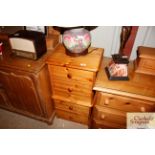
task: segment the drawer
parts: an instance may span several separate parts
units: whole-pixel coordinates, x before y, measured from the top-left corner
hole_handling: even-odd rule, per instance
[[[105,124],[105,122],[111,122],[122,125],[126,125],[126,112],[121,111],[109,108],[97,106],[97,104],[93,109],[93,119],[100,121],[103,124]]]
[[[67,97],[65,98],[71,97],[79,100],[79,99],[83,100],[88,98],[91,99],[93,94],[92,89],[95,77],[95,73],[93,72],[81,70],[70,68],[58,66],[49,65],[48,67],[50,74],[50,78],[52,87],[53,95],[62,96]]]
[[[90,113],[90,107],[78,105],[78,104],[67,102],[59,100],[54,100],[55,108],[60,110],[64,110],[65,111],[70,112],[81,115],[81,116],[85,116],[88,117]]]
[[[129,97],[125,97],[111,94],[99,92],[98,91],[95,97],[95,104],[106,107],[111,108],[112,108],[128,112],[151,112],[155,111],[155,104],[154,102],[146,101],[138,99],[131,98]]]
[[[61,110],[56,109],[56,115],[61,118],[71,121],[79,123],[88,125],[89,121],[89,120],[88,116],[84,116],[72,113]]]
[[[96,120],[92,120],[90,128],[95,129],[125,129],[126,127],[126,125],[122,125],[112,122],[106,122],[108,121],[101,122]]]

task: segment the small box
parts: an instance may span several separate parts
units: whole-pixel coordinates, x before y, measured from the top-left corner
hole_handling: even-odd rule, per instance
[[[128,64],[129,62],[127,57],[126,56],[122,56],[119,54],[116,54],[112,55],[112,60],[109,64],[109,66],[105,67],[105,70],[109,80],[129,80],[128,75]]]
[[[47,50],[46,43],[46,39],[44,34],[40,32],[35,31],[21,30],[9,36],[9,39],[12,51],[15,55],[31,59],[35,60],[42,56]]]
[[[135,61],[135,72],[140,73],[148,74],[151,75],[155,75],[155,48],[140,46],[138,49],[138,53],[137,53],[138,55],[136,60]]]

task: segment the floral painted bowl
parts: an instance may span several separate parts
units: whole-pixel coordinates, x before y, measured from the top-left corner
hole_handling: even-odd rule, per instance
[[[72,54],[81,54],[85,53],[85,55],[88,51],[88,47],[90,46],[91,42],[91,36],[89,31],[83,28],[76,28],[68,30],[67,30],[63,33],[62,38],[63,43],[68,52],[70,52]]]

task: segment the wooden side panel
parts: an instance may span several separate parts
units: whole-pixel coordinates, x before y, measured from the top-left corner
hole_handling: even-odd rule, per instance
[[[15,108],[20,109],[24,111],[27,111],[34,114],[41,116],[43,115],[43,113],[41,109],[40,104],[37,93],[36,92],[36,88],[35,90],[34,84],[31,78],[27,76],[23,75],[18,75],[14,73],[10,72],[9,73],[1,71],[0,70],[0,74],[1,80],[5,88],[7,94],[11,103]]]
[[[52,94],[51,88],[49,76],[47,66],[45,66],[39,73],[35,78],[36,79],[35,83],[36,81],[36,85],[38,93],[41,103],[42,106],[45,114],[47,118],[51,117],[53,115],[54,109],[54,105],[51,98],[51,92]]]

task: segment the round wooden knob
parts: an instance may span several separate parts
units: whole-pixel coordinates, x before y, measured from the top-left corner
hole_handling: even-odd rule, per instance
[[[71,106],[69,106],[69,110],[73,110],[73,107]]]
[[[102,120],[105,119],[105,115],[103,114],[102,113],[100,117]]]
[[[72,92],[74,90],[71,88],[66,89],[69,91],[67,92]]]
[[[68,72],[67,76],[70,80],[72,77],[73,76],[69,73]]]
[[[145,112],[146,111],[145,107],[142,107],[140,108],[141,112]]]
[[[109,100],[107,97],[104,102],[105,105],[108,105],[110,101]]]

